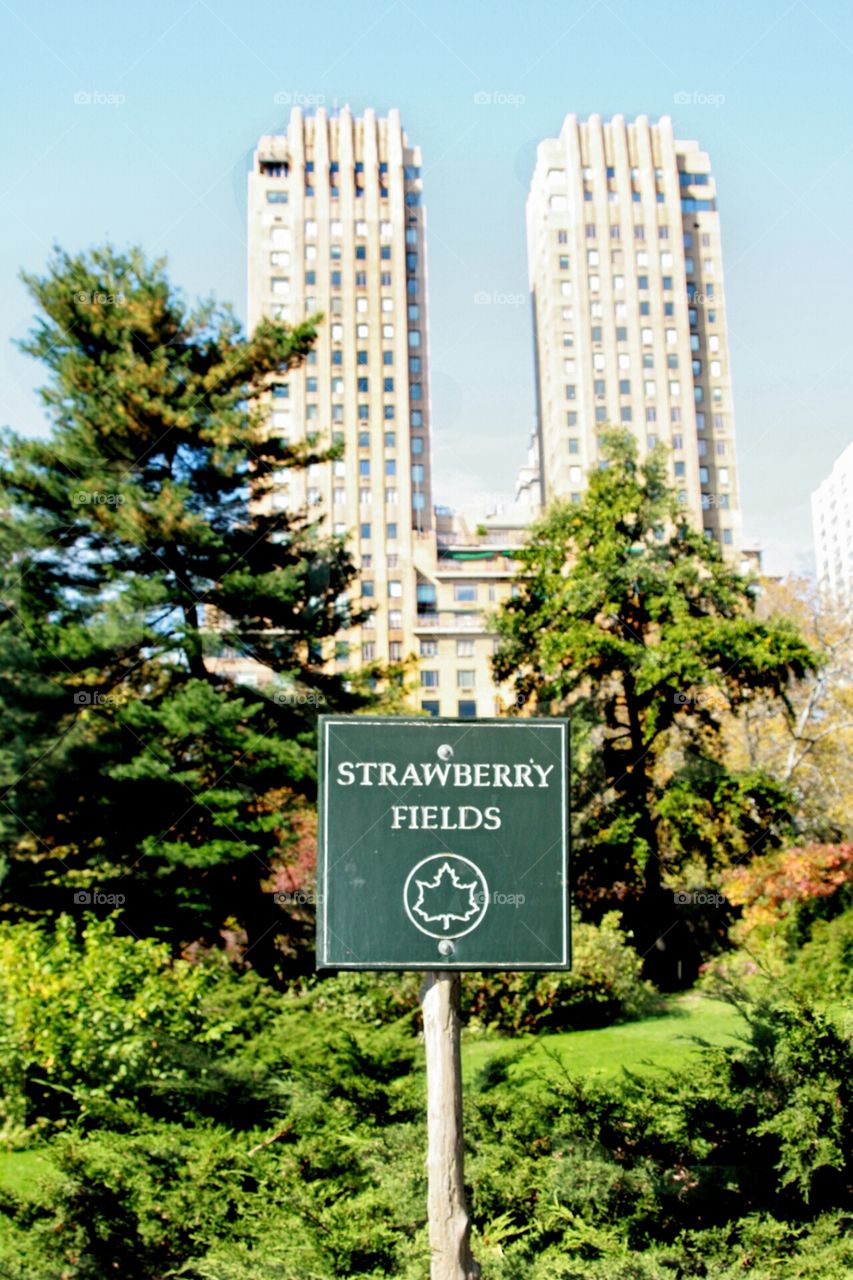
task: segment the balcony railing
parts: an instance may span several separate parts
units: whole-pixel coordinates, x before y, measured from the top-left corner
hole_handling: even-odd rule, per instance
[[[486,628],[484,616],[479,610],[438,610],[418,612],[415,626],[415,630],[423,628],[433,630],[437,629],[467,631],[476,630],[485,632]]]
[[[442,546],[463,546],[475,550],[487,546],[505,547],[509,549],[523,546],[525,542],[525,532],[518,530],[503,531],[497,530],[489,530],[485,534],[472,536],[454,532],[437,532],[437,543],[440,550]]]
[[[497,557],[487,560],[459,560],[439,556],[435,572],[439,575],[449,574],[473,577],[481,576],[490,578],[503,577],[513,577],[516,571],[514,564],[508,557]]]

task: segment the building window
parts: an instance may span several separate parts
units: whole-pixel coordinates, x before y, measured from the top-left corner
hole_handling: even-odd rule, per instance
[[[476,584],[456,583],[454,586],[454,599],[458,602],[476,602],[477,596],[477,589]]]
[[[430,700],[422,700],[421,705],[422,711],[433,718],[437,718],[439,715],[439,702]]]
[[[420,639],[420,657],[433,657],[438,655],[438,640],[430,637]]]
[[[456,642],[456,657],[472,657],[474,654],[474,643],[473,639],[458,639]]]
[[[435,689],[439,687],[439,674],[438,670],[422,670],[420,673],[420,683],[422,688],[430,688]]]
[[[458,700],[458,718],[476,718],[476,700]]]
[[[473,689],[475,686],[475,670],[457,670],[457,687],[463,689]]]

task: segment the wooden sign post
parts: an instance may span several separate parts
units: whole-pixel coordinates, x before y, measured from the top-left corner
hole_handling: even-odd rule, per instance
[[[431,1255],[431,1280],[476,1280],[481,1271],[470,1253],[470,1223],[465,1196],[459,1003],[460,978],[458,973],[438,971],[425,974],[421,992],[427,1076],[428,1164],[428,1220]]]
[[[481,1273],[472,1256],[464,1182],[459,1008],[461,970],[557,970],[570,968],[570,921],[568,891],[568,721],[559,719],[453,720],[402,717],[320,716],[320,820],[318,870],[317,968],[423,970],[422,1005],[427,1074],[428,1154],[428,1210],[432,1280],[475,1280]]]

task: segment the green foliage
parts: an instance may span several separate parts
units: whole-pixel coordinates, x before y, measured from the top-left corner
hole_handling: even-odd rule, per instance
[[[575,875],[579,899],[589,913],[620,908],[646,962],[648,974],[668,987],[691,981],[702,953],[724,942],[724,920],[705,921],[704,935],[675,908],[672,891],[697,881],[715,886],[720,868],[748,854],[758,843],[779,841],[790,820],[785,789],[756,769],[735,770],[726,757],[725,723],[756,699],[786,707],[789,687],[821,661],[786,618],[760,620],[755,616],[753,585],[725,562],[716,546],[692,527],[667,482],[667,466],[661,449],[639,463],[637,444],[628,431],[604,432],[600,446],[606,467],[593,472],[583,502],[553,506],[534,530],[521,556],[515,596],[503,605],[497,621],[501,642],[493,663],[496,678],[513,681],[520,701],[535,711],[571,711],[573,720]]]
[[[277,1088],[277,1103],[260,1121],[181,1110],[181,1090],[172,1116],[87,1114],[46,1148],[52,1176],[23,1195],[0,1189],[0,1271],[14,1280],[89,1280],[116,1272],[149,1280],[172,1273],[204,1280],[246,1280],[258,1276],[420,1277],[426,1273],[424,1085],[415,1038],[404,1022],[367,1029],[301,997],[295,1000],[213,969],[196,1004],[195,1040],[210,1051],[209,1065],[242,1059]],[[747,1006],[749,1034],[738,1047],[697,1047],[691,1069],[594,1083],[565,1072],[542,1080],[538,1089],[519,1088],[503,1069],[484,1071],[466,1097],[467,1180],[471,1189],[476,1255],[488,1276],[574,1276],[581,1280],[687,1280],[691,1277],[842,1277],[853,1258],[843,1236],[843,1207],[850,1171],[852,1049],[820,1011],[796,1002],[779,1006]],[[129,1075],[127,1087],[142,1105],[145,1056]],[[142,961],[168,982],[147,942]],[[68,1070],[96,1071],[93,1060]]]
[[[199,1005],[213,978],[212,972],[171,957],[167,947],[153,941],[117,936],[111,922],[89,919],[78,942],[73,919],[64,915],[50,934],[32,924],[0,927],[0,1122],[8,1135],[17,1136],[30,1127],[64,1119],[81,1119],[108,1099],[135,1102],[156,1083],[170,1075],[175,1044],[212,1043],[222,1036],[224,1027],[205,1020]]]
[[[348,1022],[365,1026],[378,1026],[404,1019],[414,1026],[419,1012],[419,993],[423,976],[417,973],[397,973],[342,971],[331,976],[310,979],[303,988],[308,1007],[321,1013],[332,1014]]]
[[[795,956],[793,962],[794,980],[803,992],[815,999],[846,1001],[853,999],[853,907],[830,920],[817,920],[813,925],[810,938]]]
[[[655,1006],[654,990],[641,977],[642,963],[621,926],[618,912],[606,914],[599,925],[581,922],[575,912],[572,933],[572,971],[566,974],[526,972],[464,975],[462,986],[464,1014],[469,1025],[508,1034],[601,1026],[646,1014]]]
[[[202,1280],[289,1276],[370,1280],[390,1274],[420,1280],[426,1271],[424,1082],[419,1045],[406,1014],[389,1023],[391,991],[372,1007],[365,988],[336,978],[295,996],[277,992],[251,974],[238,978],[225,967],[172,962],[164,945],[117,936],[109,923],[91,923],[79,941],[65,920],[54,937],[27,925],[4,928],[0,940],[4,1021],[3,1090],[45,1116],[37,1130],[50,1176],[16,1190],[0,1182],[0,1273],[14,1280],[91,1280],[114,1273],[155,1280],[172,1273]],[[695,1280],[748,1274],[777,1280],[843,1276],[853,1261],[843,1235],[843,1207],[851,1174],[851,1047],[824,1014],[800,999],[778,1005],[745,1004],[748,1033],[736,1046],[697,1046],[689,1069],[590,1081],[565,1069],[537,1075],[533,1057],[519,1056],[510,1074],[502,1051],[466,1092],[467,1165],[477,1254],[486,1275],[501,1280],[570,1276],[583,1280]],[[618,946],[615,920],[590,941],[590,971],[623,963],[602,958],[602,932]],[[329,995],[335,983],[348,1017]]]
[[[0,830],[7,898],[25,911],[62,911],[80,887],[124,894],[123,916],[134,932],[216,944],[225,925],[245,937],[252,964],[270,975],[282,966],[276,937],[295,927],[264,890],[264,880],[288,858],[299,829],[300,805],[314,794],[317,709],[358,709],[370,699],[322,668],[323,646],[359,616],[348,601],[355,571],[341,540],[265,498],[284,475],[335,456],[320,443],[292,448],[268,428],[268,400],[255,394],[304,360],[316,337],[313,320],[292,329],[265,321],[244,338],[230,312],[209,302],[191,309],[169,282],[163,263],[106,248],[72,257],[57,250],[44,277],[24,276],[41,314],[23,349],[44,363],[49,379],[41,394],[54,426],[47,440],[6,434],[0,449],[2,608],[0,612],[0,775],[9,789]],[[261,663],[272,682],[262,690],[233,684],[222,661],[227,656]]]
[[[851,1167],[851,1047],[822,1015],[805,1005],[751,1007],[748,1039],[741,1047],[700,1049],[689,1072],[625,1078],[622,1085],[589,1083],[568,1074],[556,1083],[549,1077],[538,1095],[500,1078],[482,1081],[473,1114],[472,1147],[477,1153],[469,1166],[480,1230],[499,1217],[518,1228],[519,1234],[498,1259],[481,1250],[480,1259],[497,1276],[710,1276],[738,1274],[735,1263],[768,1275],[824,1274],[818,1269],[801,1271],[813,1230],[819,1237],[825,1274],[842,1276],[853,1250],[832,1240],[830,1223],[844,1204]]]
[[[573,921],[573,965],[571,973],[467,973],[462,975],[462,1012],[465,1025],[474,1033],[514,1034],[606,1025],[615,1021],[642,1016],[657,1005],[652,987],[640,978],[641,963],[619,923],[618,913],[609,913],[598,925],[581,921],[576,912]],[[330,977],[310,980],[300,988],[305,1007],[365,1027],[401,1022],[414,1027],[419,1019],[420,974],[412,973],[374,973],[342,972]]]

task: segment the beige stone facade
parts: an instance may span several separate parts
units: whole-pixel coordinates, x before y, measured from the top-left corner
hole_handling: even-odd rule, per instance
[[[539,444],[544,497],[580,500],[589,472],[599,464],[598,433],[604,423],[627,425],[637,437],[643,454],[659,440],[670,449],[672,479],[694,521],[735,560],[739,557],[741,530],[719,220],[709,158],[695,142],[676,140],[668,117],[653,125],[643,116],[628,124],[619,115],[604,123],[596,114],[583,121],[569,114],[558,137],[541,142],[527,205],[529,272],[534,311]]]
[[[485,517],[473,527],[463,518],[437,508],[434,551],[419,575],[420,608],[415,623],[416,652],[419,663],[419,708],[433,715],[460,717],[501,715],[513,698],[512,689],[495,685],[489,665],[497,643],[491,616],[510,595],[516,566],[514,554],[524,543],[530,513],[519,508]]]
[[[321,311],[318,342],[307,365],[272,382],[263,397],[271,429],[290,441],[342,442],[343,459],[283,477],[272,502],[314,514],[332,532],[347,535],[371,618],[326,655],[340,670],[413,659],[412,706],[431,715],[491,716],[506,710],[513,694],[492,681],[490,662],[496,644],[491,616],[512,590],[514,558],[531,520],[554,498],[580,499],[590,469],[597,466],[600,425],[622,422],[634,431],[644,452],[660,440],[669,447],[673,480],[697,525],[736,558],[741,540],[718,213],[708,158],[695,143],[674,140],[671,123],[567,118],[559,137],[541,142],[527,206],[528,249],[535,330],[538,425],[519,473],[515,504],[507,513],[467,519],[432,505],[425,215],[419,150],[405,137],[397,111],[353,117],[349,110],[305,116],[295,108],[285,133],[260,138],[249,180],[249,326],[267,315],[292,324]]]
[[[382,120],[369,110],[357,119],[346,109],[330,116],[323,109],[306,118],[298,108],[292,111],[287,133],[260,138],[249,180],[249,328],[265,315],[293,324],[319,312],[324,316],[309,363],[273,384],[268,394],[271,429],[292,441],[343,442],[344,458],[283,477],[272,502],[316,514],[330,531],[348,535],[366,603],[376,607],[369,624],[343,638],[335,661],[349,669],[374,662],[396,662],[409,654],[416,611],[415,566],[422,545],[431,545],[433,509],[430,472],[425,223],[419,150],[408,143],[395,110]]]

